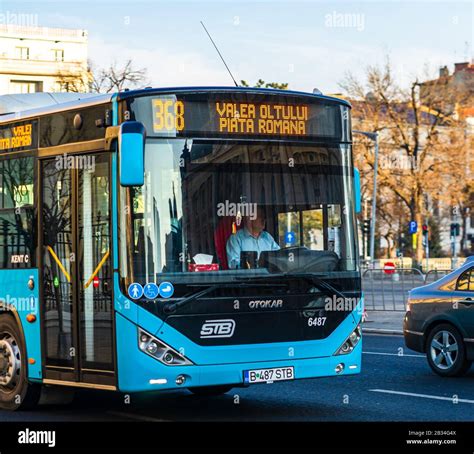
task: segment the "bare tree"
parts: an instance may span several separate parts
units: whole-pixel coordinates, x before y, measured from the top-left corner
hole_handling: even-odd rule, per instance
[[[449,88],[445,86],[441,88],[436,81],[425,85],[415,78],[406,89],[401,88],[393,76],[389,60],[383,67],[371,66],[366,69],[365,81],[361,82],[350,73],[340,85],[347,92],[353,103],[354,128],[379,133],[381,166],[379,168],[380,199],[378,205],[381,209],[381,219],[392,225],[392,232],[388,231],[383,232],[384,237],[393,234],[393,226],[390,214],[390,207],[396,199],[400,200],[410,219],[417,221],[420,227],[430,214],[430,201],[437,200],[453,203],[454,198],[460,198],[459,184],[463,184],[463,178],[459,179],[459,163],[463,162],[469,146],[463,133],[465,125],[455,117],[456,104],[463,99],[464,94],[454,90],[448,93]],[[363,174],[369,187],[374,163],[372,144],[363,139],[355,149],[361,156]],[[420,263],[423,257],[422,235],[418,235],[414,257]]]
[[[87,73],[82,76],[77,75],[69,73],[60,73],[57,79],[57,84],[59,85],[60,91],[66,92],[79,93],[85,93],[89,92],[91,82],[92,78],[92,73],[88,69]]]
[[[60,73],[58,77],[57,82],[60,86],[61,91],[77,93],[84,93],[88,92],[99,93],[107,93],[115,91],[122,91],[126,89],[141,88],[150,84],[146,76],[147,72],[146,68],[135,69],[132,60],[128,59],[122,67],[114,62],[107,68],[96,68],[94,64],[90,61],[88,63],[88,70],[86,75],[81,77],[70,73]]]
[[[123,66],[119,66],[115,61],[108,68],[95,70],[94,65],[90,63],[92,70],[91,91],[98,93],[108,93],[114,91],[122,91],[126,89],[137,88],[142,88],[149,84],[147,77],[146,78],[147,72],[146,68],[135,69],[132,60],[128,59]]]
[[[254,87],[257,88],[269,88],[280,89],[284,90],[288,89],[288,83],[268,82],[263,81],[265,80],[260,79],[255,83]],[[250,86],[247,81],[243,80],[241,80],[241,86],[245,87],[249,87]]]

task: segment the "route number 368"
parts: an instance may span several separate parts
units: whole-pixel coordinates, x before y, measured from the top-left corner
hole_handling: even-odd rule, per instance
[[[166,132],[172,132],[181,131],[185,128],[184,117],[184,102],[168,98],[157,98],[153,100],[153,128],[155,133]]]

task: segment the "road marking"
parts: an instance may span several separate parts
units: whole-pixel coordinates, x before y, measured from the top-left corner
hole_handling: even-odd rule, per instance
[[[136,415],[136,414],[117,411],[107,411],[108,414],[121,417],[143,421],[154,422],[162,422],[167,421],[169,420],[155,418],[142,415]]]
[[[381,329],[366,327],[368,328],[362,328],[363,336],[366,337],[395,337],[399,338],[403,336],[403,331],[401,330],[391,330],[389,329],[385,330],[381,330]]]
[[[410,354],[402,354],[402,355],[394,353],[378,352],[371,352],[363,351],[363,354],[379,355],[390,356],[406,357],[410,357],[425,358],[425,356],[424,355]]]
[[[371,389],[368,391],[375,392],[391,394],[408,396],[413,397],[417,397],[437,400],[441,400],[453,402],[455,399],[451,397],[447,397],[431,395],[414,393],[395,391],[391,390],[377,389]],[[474,400],[465,399],[461,399],[457,398],[455,402],[474,404]]]

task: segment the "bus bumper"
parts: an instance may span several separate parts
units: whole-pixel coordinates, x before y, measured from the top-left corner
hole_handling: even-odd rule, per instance
[[[246,370],[293,366],[295,379],[304,379],[333,376],[352,375],[360,372],[361,358],[361,341],[355,348],[349,355],[343,355],[319,358],[312,358],[289,361],[265,362],[252,363],[209,366],[200,366],[199,377],[199,382],[195,384],[189,382],[185,387],[194,386],[209,386],[221,384],[244,384],[243,375]],[[336,366],[344,364],[344,369],[339,373],[336,372]]]
[[[137,349],[128,349],[128,357],[121,360],[122,354],[118,358],[118,389],[123,392],[136,392],[223,385],[248,386],[244,381],[244,372],[248,370],[262,369],[278,367],[294,367],[294,380],[322,377],[351,375],[360,373],[361,366],[362,344],[362,338],[349,354],[296,359],[292,358],[267,361],[258,361],[218,364],[177,366],[167,366]],[[131,329],[136,337],[136,328],[127,322],[128,327],[122,326],[120,330]],[[336,366],[343,364],[343,371],[336,372]],[[311,342],[315,347],[322,342],[320,340]]]

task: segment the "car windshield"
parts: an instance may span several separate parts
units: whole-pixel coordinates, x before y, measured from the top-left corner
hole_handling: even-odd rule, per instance
[[[145,182],[142,187],[120,188],[121,275],[126,284],[168,281],[175,283],[192,283],[241,282],[248,278],[275,274],[314,273],[326,276],[357,272],[350,145],[327,146],[262,142],[224,142],[183,139],[158,139],[148,138],[145,151]]]

